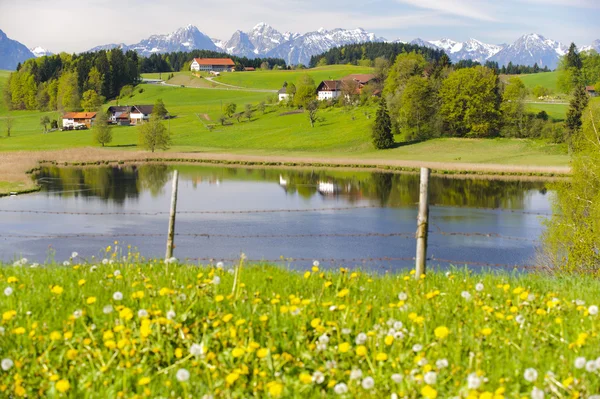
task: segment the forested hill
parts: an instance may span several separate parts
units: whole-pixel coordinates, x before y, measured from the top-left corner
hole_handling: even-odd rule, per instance
[[[321,54],[311,57],[310,67],[314,67],[320,64],[332,65],[335,64],[357,64],[362,60],[368,60],[373,61],[377,58],[382,57],[392,61],[395,59],[398,54],[404,53],[415,52],[423,55],[429,61],[434,61],[438,60],[445,54],[443,50],[433,49],[428,47],[403,43],[367,42],[368,43],[352,44],[333,48]]]
[[[277,66],[282,68],[286,68],[286,63],[283,59],[275,58],[258,58],[250,59],[246,57],[239,57],[224,53],[207,50],[195,50],[188,52],[173,52],[169,53],[153,54],[148,57],[141,57],[141,73],[166,72],[175,72],[185,70],[189,70],[189,64],[193,58],[230,58],[236,63],[236,67],[250,67],[259,68],[264,62],[268,63],[270,68]]]

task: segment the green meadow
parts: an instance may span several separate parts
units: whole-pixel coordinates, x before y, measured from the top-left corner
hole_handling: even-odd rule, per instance
[[[534,74],[522,75],[519,76],[525,85],[530,90],[537,86],[541,86],[550,89],[555,93],[559,92],[558,91],[557,83],[558,81],[558,72],[554,71],[555,72],[547,72]]]

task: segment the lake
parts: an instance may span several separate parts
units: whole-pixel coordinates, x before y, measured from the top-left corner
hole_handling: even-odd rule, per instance
[[[280,260],[300,269],[309,267],[313,259],[319,259],[323,266],[356,266],[372,269],[390,269],[414,266],[419,175],[319,169],[273,169],[178,165],[144,165],[134,166],[81,168],[69,167],[45,167],[36,176],[42,188],[41,192],[13,197],[0,198],[0,260],[8,262],[21,257],[38,262],[49,260],[64,261],[75,251],[83,259],[105,259],[107,246],[127,252],[129,245],[146,257],[164,257],[173,167],[180,171],[174,256],[179,259],[190,258],[195,262],[224,261],[230,264],[243,253],[251,260]],[[430,265],[448,266],[449,261],[478,268],[481,264],[533,265],[545,216],[551,213],[551,193],[544,182],[526,181],[508,181],[432,176],[430,182],[430,233],[428,251]]]

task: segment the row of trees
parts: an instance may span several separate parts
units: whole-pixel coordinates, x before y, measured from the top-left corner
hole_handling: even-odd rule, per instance
[[[572,93],[578,86],[596,86],[596,90],[600,90],[600,55],[596,51],[592,51],[579,53],[575,44],[571,44],[568,53],[560,60],[558,71],[558,88],[564,93]]]
[[[486,61],[483,65],[479,62],[471,60],[461,60],[454,64],[454,69],[470,68],[482,65],[493,70],[498,74],[508,75],[531,74],[546,72],[550,72],[550,70],[546,65],[544,68],[540,68],[536,62],[533,66],[513,64],[511,61],[507,65],[499,66],[498,62],[492,61]]]
[[[117,97],[124,86],[137,84],[140,79],[139,65],[140,61],[136,52],[132,51],[123,52],[119,49],[70,55],[65,53],[26,60],[17,71],[11,74],[4,89],[3,95],[6,103],[10,109],[19,110],[43,110],[75,111],[79,110],[93,111],[107,99]]]

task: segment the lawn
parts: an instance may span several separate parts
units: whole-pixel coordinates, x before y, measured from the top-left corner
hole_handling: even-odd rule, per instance
[[[372,73],[372,68],[347,65],[335,65],[303,70],[278,70],[266,71],[244,72],[222,73],[222,75],[214,80],[227,84],[246,88],[265,89],[277,90],[282,88],[284,82],[294,83],[295,84],[302,75],[307,74],[311,76],[317,85],[323,80],[334,79],[339,79],[350,74]]]
[[[558,94],[558,89],[557,85],[558,79],[558,72],[554,71],[555,72],[547,72],[534,74],[522,75],[518,75],[528,89],[532,89],[537,86],[545,87],[551,90],[554,94]]]
[[[556,278],[550,275],[490,273],[475,274],[459,269],[430,273],[418,282],[407,272],[371,275],[353,269],[332,271],[308,264],[299,272],[266,265],[202,267],[143,260],[132,254],[121,262],[121,242],[107,246],[104,257],[89,263],[76,257],[64,264],[32,268],[25,260],[16,266],[0,265],[0,286],[4,292],[0,308],[2,315],[0,341],[2,364],[0,391],[6,396],[93,398],[122,397],[209,397],[319,398],[326,397],[405,398],[539,398],[543,397],[596,398],[600,390],[600,351],[598,303],[600,288],[592,276]]]
[[[557,121],[561,121],[566,119],[566,115],[568,108],[569,110],[569,105],[563,104],[551,104],[527,103],[526,106],[528,111],[532,112],[537,113],[543,110],[553,119]]]

